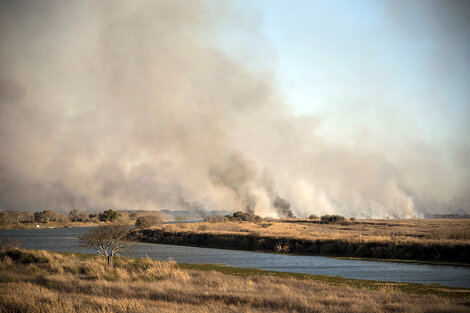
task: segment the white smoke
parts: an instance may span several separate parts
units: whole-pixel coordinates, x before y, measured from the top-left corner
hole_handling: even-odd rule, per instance
[[[2,1],[0,13],[1,53],[0,60],[0,204],[3,209],[31,210],[47,209],[66,210],[71,208],[90,209],[108,208],[143,209],[248,210],[264,216],[284,216],[290,210],[297,216],[332,213],[365,217],[417,217],[412,195],[401,186],[401,173],[383,157],[348,147],[340,147],[315,134],[315,119],[294,117],[271,84],[272,77],[252,72],[219,50],[210,39],[217,31],[212,21],[220,18],[201,1],[30,1],[26,2]]]

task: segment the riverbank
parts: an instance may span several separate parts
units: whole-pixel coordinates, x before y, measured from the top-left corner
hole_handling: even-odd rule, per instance
[[[396,220],[384,221],[370,220],[336,225],[315,223],[300,221],[259,223],[241,222],[203,223],[168,225],[162,225],[146,229],[137,229],[133,231],[133,237],[142,242],[195,246],[202,247],[311,255],[315,255],[397,261],[404,260],[437,264],[470,265],[470,241],[467,237],[467,232],[470,225],[469,221],[457,220],[453,221],[417,220]]]
[[[0,226],[0,230],[4,230],[27,229],[34,229],[55,228],[79,227],[86,227],[97,226],[105,224],[105,222],[68,222],[64,223],[56,222],[50,222],[46,223],[20,223],[12,224],[4,226]]]
[[[340,312],[467,312],[470,299],[470,290],[433,285],[375,282],[324,276],[274,272],[229,267],[205,264],[179,264],[152,260],[148,258],[117,258],[113,267],[109,267],[101,256],[14,249],[0,251],[0,311],[5,312],[130,312],[149,312],[154,311],[183,312],[313,312],[317,311]]]
[[[400,259],[384,259],[370,258],[348,257],[332,257],[336,259],[351,260],[372,261],[383,262],[404,263],[419,264],[432,265],[447,266],[451,266],[470,267],[470,264],[466,263],[449,262],[435,261],[410,260]]]

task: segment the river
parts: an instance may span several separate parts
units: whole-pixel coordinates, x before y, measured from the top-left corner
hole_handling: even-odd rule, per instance
[[[138,243],[135,252],[131,255],[141,257],[147,256],[157,260],[167,260],[171,258],[180,263],[202,263],[225,264],[229,266],[247,268],[254,268],[266,270],[311,274],[316,274],[358,279],[431,284],[437,284],[456,287],[470,288],[470,267],[418,264],[408,263],[337,259],[328,257],[288,255],[218,249],[144,243]],[[84,249],[80,247],[78,237],[89,231],[89,227],[70,228],[7,230],[0,230],[0,239],[10,238],[22,240],[21,247],[27,249],[42,249],[46,250],[89,253],[97,253],[90,249]]]

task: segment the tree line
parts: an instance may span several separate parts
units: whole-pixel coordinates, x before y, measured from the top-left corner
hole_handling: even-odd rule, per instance
[[[0,212],[0,226],[8,226],[34,224],[57,224],[84,223],[117,222],[124,224],[132,224],[136,223],[137,226],[145,227],[162,223],[164,220],[163,216],[159,211],[129,210],[117,210],[109,209],[96,213],[83,211],[83,210],[72,209],[66,214],[56,212],[52,210],[46,210],[34,212],[34,213],[18,211],[4,211]]]

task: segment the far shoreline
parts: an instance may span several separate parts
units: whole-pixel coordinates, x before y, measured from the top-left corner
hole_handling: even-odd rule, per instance
[[[46,229],[61,228],[82,227],[87,227],[98,226],[107,225],[110,223],[84,223],[79,222],[75,223],[67,224],[43,223],[36,223],[26,224],[3,226],[0,227],[0,230],[14,230],[35,229]]]

